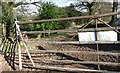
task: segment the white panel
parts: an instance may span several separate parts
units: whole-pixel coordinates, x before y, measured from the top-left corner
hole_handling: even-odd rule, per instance
[[[103,32],[98,32],[98,40],[101,41],[117,41],[117,33],[114,31],[101,31]]]
[[[98,32],[98,41],[117,41],[117,33],[114,31],[102,31]],[[79,32],[78,35],[79,41],[95,41],[95,32]]]
[[[78,35],[79,41],[95,41],[95,33],[93,32],[79,32]]]

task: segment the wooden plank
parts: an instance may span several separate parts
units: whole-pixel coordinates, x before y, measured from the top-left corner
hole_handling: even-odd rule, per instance
[[[19,35],[23,43],[27,53],[30,60],[33,65],[34,66],[35,66],[30,54],[28,50],[28,47],[22,36],[22,32],[21,34],[19,26],[20,25],[16,24],[16,28],[18,31],[17,32]],[[17,28],[17,26],[18,26],[18,27]]]
[[[46,61],[50,61],[62,63],[66,63],[77,64],[90,64],[99,65],[103,65],[116,66],[120,66],[120,63],[116,63],[108,62],[101,62],[89,61],[79,61],[67,60],[60,60],[50,59],[38,58],[31,58],[34,60],[39,60]]]
[[[120,29],[120,26],[116,26],[118,27],[113,27],[109,28],[111,27],[107,27],[95,28],[90,28],[82,29],[78,29],[79,32],[87,32],[100,31],[106,31],[115,30],[113,31],[118,30]]]
[[[50,33],[63,32],[69,32],[70,33],[77,32],[77,30],[49,30],[45,31],[26,31],[21,33],[28,34],[33,34],[46,33]]]
[[[99,42],[98,37],[98,31],[95,31],[95,36],[96,40],[95,38],[96,42],[97,40],[96,47],[97,52],[99,52],[99,49],[98,40]],[[98,21],[99,20],[95,19],[95,27],[97,30],[98,26]],[[97,55],[97,60],[99,63],[99,55]],[[100,70],[100,65],[98,63],[98,70]]]
[[[103,55],[112,55],[116,56],[120,55],[120,53],[116,53],[108,52],[101,52],[103,51],[96,52],[84,51],[64,51],[52,50],[28,50],[32,53],[70,53],[79,54],[77,53],[84,54],[90,54]]]
[[[72,20],[79,19],[92,18],[97,18],[109,16],[120,14],[119,12],[111,12],[113,13],[108,13],[104,14],[96,15],[82,16],[76,17],[62,18],[55,19],[41,20],[37,20],[25,22],[18,22],[18,24],[27,24],[34,23],[47,22],[55,21],[59,21]]]
[[[19,49],[18,47],[19,56],[19,60],[22,60],[21,59],[21,54],[20,43],[19,39],[21,38],[24,45],[29,58],[33,65],[34,66],[35,66],[30,54],[28,50],[28,47],[24,41],[23,36],[22,38],[22,33],[20,31],[19,24],[18,26],[17,21],[15,21],[16,27],[17,40],[18,45]],[[19,64],[20,70],[22,70],[21,66],[22,68],[22,62],[20,61],[19,62],[20,66]]]
[[[18,50],[19,62],[19,70],[22,70],[22,60],[21,57],[22,59],[21,54],[21,50],[20,43],[19,38],[20,40],[19,36],[19,32],[20,30],[18,24],[17,26],[17,22],[15,22],[16,26],[16,40],[17,38],[16,42],[17,40]]]
[[[29,58],[33,66],[35,67],[35,65],[33,61],[29,52],[28,47],[24,41],[23,42],[23,43],[27,52]]]
[[[118,72],[113,72],[105,70],[98,70],[86,69],[74,68],[70,68],[62,67],[50,66],[46,65],[48,66],[36,65],[37,68],[45,69],[50,70],[57,70],[62,71],[75,72],[96,72],[109,73],[120,73]]]
[[[29,44],[33,44],[37,45],[44,44],[80,44],[80,42],[78,41],[41,41],[43,42],[37,41],[28,41]]]
[[[100,31],[104,31],[115,30],[119,30],[120,28],[120,26],[116,27],[111,27],[113,28],[108,27],[96,28],[98,29],[94,28],[88,28],[84,29],[72,30],[54,30],[40,31],[27,31],[21,33],[28,34],[34,34],[47,33],[51,33],[64,32],[72,33],[81,32],[89,32]]]
[[[18,45],[18,51],[19,55],[18,53],[19,57],[19,70],[22,70],[22,63],[21,54],[21,50],[19,42]]]
[[[41,41],[43,42],[39,41],[28,41],[29,44],[39,45],[44,44],[58,44],[63,45],[68,44],[72,45],[73,44],[97,44],[95,43],[104,44],[119,44],[120,42],[120,41]]]

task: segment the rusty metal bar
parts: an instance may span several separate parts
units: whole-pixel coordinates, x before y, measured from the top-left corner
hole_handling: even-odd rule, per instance
[[[120,14],[119,12],[111,12],[113,13],[109,13],[97,15],[83,16],[76,17],[62,18],[54,19],[42,20],[38,20],[25,22],[18,22],[18,24],[26,24],[35,23],[46,22],[55,21],[59,21],[72,20],[79,19],[92,18],[97,18],[109,16]]]

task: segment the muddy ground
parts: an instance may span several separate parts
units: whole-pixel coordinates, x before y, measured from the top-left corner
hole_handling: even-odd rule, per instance
[[[75,68],[90,69],[94,69],[98,70],[98,65],[88,64],[90,65],[86,64],[77,64],[61,63],[49,61],[44,60],[45,59],[50,59],[61,60],[65,60],[82,61],[93,61],[97,62],[98,60],[98,55],[82,54],[75,54],[77,53],[70,54],[56,53],[58,54],[48,53],[41,53],[35,54],[37,53],[33,53],[31,54],[32,58],[42,58],[43,60],[39,59],[40,60],[34,60],[35,64],[38,65],[44,65],[55,66],[71,68]],[[54,45],[48,44],[45,44],[41,45],[28,45],[30,46],[32,50],[53,50],[70,51],[90,51],[88,52],[92,51],[93,52],[97,51],[96,46],[96,44],[92,45]],[[22,57],[23,67],[23,71],[44,71],[39,68],[33,68],[31,63],[26,53],[24,47],[22,50]],[[99,45],[99,51],[110,52],[118,52],[116,53],[120,52],[120,45],[118,44],[105,44],[103,45]],[[120,63],[120,56],[103,55],[100,55],[99,57],[99,61],[102,62],[107,62]],[[39,42],[46,41],[54,40],[57,41],[67,41],[74,35],[71,35],[67,36],[63,37],[63,36],[46,39],[36,39],[36,41],[41,41]],[[119,72],[120,71],[120,67],[111,66],[103,65],[101,66],[100,64],[100,69],[102,70],[117,71]],[[13,70],[20,70],[18,68],[18,55],[16,54],[15,58],[14,63],[11,63],[12,64],[15,64],[15,69],[13,68]],[[48,70],[47,71],[49,71],[50,72],[46,72],[44,69],[45,73],[55,73],[60,71],[55,71],[55,72]],[[8,61],[9,65],[11,61],[13,62],[13,59],[11,59],[10,61],[9,56],[7,56]],[[12,67],[14,66],[12,65],[10,66]],[[75,40],[77,39],[72,39]],[[5,68],[4,70],[6,70]]]

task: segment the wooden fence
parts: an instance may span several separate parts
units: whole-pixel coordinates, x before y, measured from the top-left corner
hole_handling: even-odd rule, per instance
[[[76,17],[64,18],[52,19],[44,20],[40,20],[25,22],[17,22],[16,25],[26,24],[33,23],[47,22],[54,21],[64,21],[71,20],[82,19],[91,18],[96,22],[95,26],[97,27],[93,28],[89,28],[85,29],[85,27],[89,25],[91,22],[91,21],[87,24],[81,29],[75,30],[58,30],[42,31],[29,31],[21,32],[24,34],[33,34],[48,33],[63,32],[75,33],[82,32],[90,32],[94,31],[96,34],[96,41],[88,42],[72,41],[47,41],[43,42],[37,41],[30,41],[26,42],[26,40],[25,43],[30,44],[38,45],[43,44],[96,44],[96,48],[97,50],[96,52],[80,51],[66,51],[50,50],[29,50],[28,52],[28,48],[29,47],[25,46],[30,59],[34,67],[38,67],[42,69],[58,70],[69,71],[78,71],[93,72],[109,72],[111,71],[101,70],[100,69],[100,65],[107,65],[120,66],[120,63],[104,62],[100,62],[99,60],[99,56],[102,55],[107,55],[120,56],[120,55],[119,51],[118,53],[110,52],[105,52],[99,51],[99,49],[98,45],[101,44],[119,44],[120,42],[120,41],[111,41],[113,42],[109,41],[105,42],[106,41],[98,41],[98,31],[107,31],[112,30],[118,32],[116,33],[120,33],[119,31],[120,27],[113,27],[108,24],[102,20],[98,18],[109,16],[120,14],[119,12],[115,12],[117,13],[109,13],[97,15],[84,16]],[[64,68],[60,67],[48,66],[35,65],[33,61],[35,59],[39,59],[41,58],[31,58],[30,53],[72,53],[77,54],[75,53],[88,54],[92,54],[97,55],[97,58],[98,62],[88,61],[75,61],[65,60],[67,61],[59,60],[51,60],[49,61],[65,62],[71,63],[86,64],[94,64],[98,65],[98,70],[83,69],[75,68]],[[102,22],[103,23],[109,27],[99,28],[98,27],[98,21]],[[21,53],[19,48],[19,61],[20,69],[22,69],[21,66],[22,68],[21,57]],[[48,60],[46,59],[41,59],[43,60]],[[20,32],[19,30],[19,33],[22,33]],[[24,39],[22,39],[23,40],[24,42]],[[19,46],[19,43],[18,44]]]

